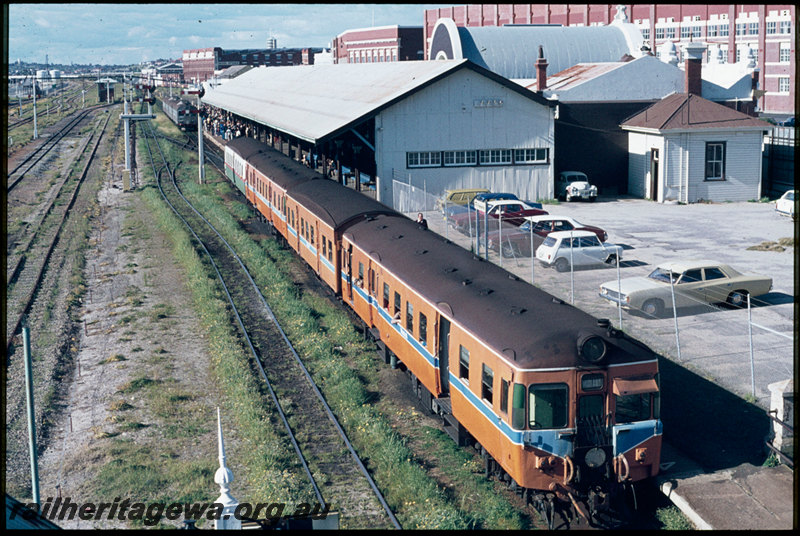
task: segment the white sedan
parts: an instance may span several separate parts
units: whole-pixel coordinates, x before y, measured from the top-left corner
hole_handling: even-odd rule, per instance
[[[619,303],[623,308],[638,310],[649,316],[660,317],[666,309],[672,310],[672,294],[677,308],[725,302],[738,308],[746,305],[748,295],[757,296],[768,293],[772,287],[772,278],[756,275],[745,275],[727,265],[715,261],[703,260],[691,261],[669,262],[661,264],[646,277],[634,277],[622,279],[619,283],[615,280],[603,283],[600,287],[600,296],[614,303]]]
[[[775,202],[775,210],[780,213],[790,216],[793,220],[796,218],[795,207],[795,202],[796,190],[790,190],[782,194],[784,195]]]

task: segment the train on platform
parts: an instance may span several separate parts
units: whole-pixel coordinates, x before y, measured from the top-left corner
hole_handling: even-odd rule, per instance
[[[644,344],[613,328],[607,319],[597,319],[417,224],[403,214],[323,176],[262,143],[246,137],[229,141],[225,148],[225,174],[276,233],[361,320],[365,333],[374,339],[386,362],[407,371],[413,391],[425,410],[440,415],[446,431],[460,445],[475,445],[483,455],[485,473],[504,481],[554,525],[557,512],[571,520],[578,515],[593,523],[612,510],[616,498],[626,496],[633,484],[652,477],[659,472],[662,434],[658,356]]]
[[[162,99],[162,108],[167,117],[175,123],[182,131],[193,130],[197,130],[197,116],[198,110],[196,106],[188,101],[177,97],[167,97]]]

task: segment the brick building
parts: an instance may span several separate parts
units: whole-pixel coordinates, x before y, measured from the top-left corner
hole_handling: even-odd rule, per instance
[[[738,62],[754,49],[757,67],[760,71],[760,88],[766,92],[758,103],[760,111],[778,114],[793,114],[796,91],[796,31],[795,6],[791,4],[744,5],[722,4],[636,4],[626,6],[629,20],[638,26],[651,50],[658,52],[664,43],[673,42],[678,46],[691,41],[709,43],[709,50],[721,51],[724,63]],[[427,60],[434,28],[438,19],[442,17],[452,18],[457,26],[468,27],[516,24],[557,24],[565,26],[588,26],[609,25],[614,19],[617,4],[485,4],[481,5],[466,5],[427,10],[424,14],[424,47]]]
[[[332,49],[335,63],[374,63],[396,61],[420,60],[424,58],[423,31],[422,27],[402,27],[398,25],[347,30],[333,39]]]
[[[200,49],[184,50],[182,58],[184,82],[189,83],[196,83],[203,82],[214,76],[215,72],[237,65],[262,66],[276,66],[309,65],[314,64],[314,54],[322,52],[323,48],[281,48],[259,49],[223,50],[220,46]]]

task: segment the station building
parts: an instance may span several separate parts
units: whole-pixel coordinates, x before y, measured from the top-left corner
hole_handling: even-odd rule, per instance
[[[546,199],[553,198],[554,104],[537,94],[466,59],[457,60],[319,65],[288,68],[256,68],[216,88],[207,86],[203,102],[256,124],[255,137],[272,144],[276,138],[289,141],[298,157],[307,152],[340,162],[349,168],[367,174],[374,182],[378,201],[403,211],[399,201],[412,190],[424,192],[428,200],[447,189],[477,187],[514,193],[522,199]]]

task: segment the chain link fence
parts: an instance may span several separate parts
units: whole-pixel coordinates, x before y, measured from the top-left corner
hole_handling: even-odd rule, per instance
[[[468,205],[450,203],[441,195],[434,195],[408,181],[396,179],[394,183],[395,208],[413,219],[422,211],[431,230],[561,299],[599,318],[609,318],[613,325],[680,363],[696,362],[712,374],[732,361],[740,364],[736,391],[762,402],[770,398],[764,377],[793,377],[791,359],[771,360],[775,354],[792,353],[793,337],[782,330],[769,327],[759,320],[761,308],[772,304],[756,296],[712,288],[698,293],[685,291],[678,274],[656,273],[656,266],[639,260],[622,245],[613,244],[589,231],[573,229],[566,219],[555,220],[549,234],[528,218],[517,218],[498,210],[487,214]],[[658,304],[630,310],[601,296],[601,285],[619,289],[621,280],[633,276],[647,278],[651,276],[667,281],[669,291]],[[544,205],[542,209],[556,216],[559,211],[558,205]],[[716,314],[725,311],[727,321],[721,324]]]

